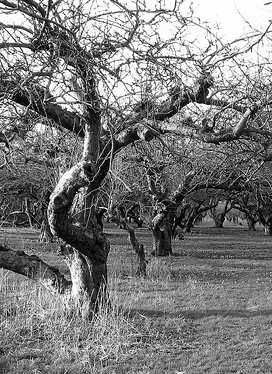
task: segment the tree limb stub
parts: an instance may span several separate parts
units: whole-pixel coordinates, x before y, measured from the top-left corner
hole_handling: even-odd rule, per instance
[[[17,251],[3,245],[0,245],[0,267],[28,277],[28,278],[39,282],[48,288],[52,287],[62,293],[66,290],[71,286],[71,282],[66,279],[59,271],[58,269],[45,263],[45,262],[35,255],[29,255],[22,251]]]

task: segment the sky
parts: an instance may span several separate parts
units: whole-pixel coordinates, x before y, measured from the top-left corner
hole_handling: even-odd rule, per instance
[[[263,5],[271,2],[268,0],[193,0],[193,6],[195,10],[195,15],[202,19],[213,23],[217,23],[221,25],[220,35],[221,34],[229,39],[234,39],[239,36],[250,30],[249,24],[250,25],[258,30],[265,30],[269,23],[269,20],[272,20],[272,0],[271,4]]]

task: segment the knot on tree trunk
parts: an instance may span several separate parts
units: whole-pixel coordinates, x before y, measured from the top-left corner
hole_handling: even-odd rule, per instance
[[[82,168],[85,176],[86,176],[89,181],[92,181],[97,171],[97,168],[95,163],[88,161],[84,161],[82,164]]]

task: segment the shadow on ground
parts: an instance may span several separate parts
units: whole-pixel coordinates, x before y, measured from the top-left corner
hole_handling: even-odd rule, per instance
[[[272,310],[258,309],[260,310],[227,310],[223,309],[197,310],[183,310],[172,312],[168,312],[157,310],[133,309],[128,312],[128,315],[131,317],[139,315],[146,317],[155,318],[164,318],[168,317],[175,318],[201,319],[213,316],[227,317],[242,318],[247,318],[263,316],[268,316],[272,315]]]

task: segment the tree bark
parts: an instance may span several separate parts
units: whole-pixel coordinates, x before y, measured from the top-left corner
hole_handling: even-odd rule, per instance
[[[39,218],[40,224],[40,229],[39,242],[53,242],[54,238],[49,226],[48,219],[47,210],[49,202],[50,196],[50,192],[48,189],[44,194],[42,200],[39,205],[37,205],[35,210],[36,216],[40,217]]]
[[[109,249],[109,244],[102,229],[98,224],[96,218],[96,212],[94,207],[92,207],[91,218],[91,222],[88,227],[72,223],[69,214],[76,194],[80,188],[84,187],[90,184],[96,172],[92,165],[85,162],[79,162],[62,176],[53,193],[50,198],[48,209],[48,219],[51,231],[55,236],[63,240],[67,244],[73,248],[72,255],[69,252],[68,261],[71,272],[73,287],[73,295],[77,306],[84,305],[82,312],[82,316],[92,315],[93,311],[97,311],[98,300],[101,290],[106,288],[107,280],[107,269],[106,265]]]
[[[34,255],[28,255],[22,251],[16,251],[6,246],[0,245],[0,267],[10,270],[14,272],[25,276],[33,280],[37,281],[41,283],[48,288],[53,288],[62,293],[66,290],[70,289],[71,283],[60,273],[58,269],[54,267],[47,264],[38,257]]]
[[[171,235],[171,226],[168,221],[167,214],[168,213],[164,211],[164,212],[159,213],[153,218],[151,226],[153,235],[153,249],[151,253],[152,255],[159,256],[167,256],[172,254]]]
[[[87,256],[82,255],[79,251],[68,245],[60,245],[60,253],[69,268],[72,281],[72,294],[77,310],[83,318],[89,318],[92,312],[97,312],[101,301],[103,300],[106,292],[107,276],[107,268],[106,263],[92,263]]]
[[[50,227],[46,218],[42,222],[40,229],[40,233],[38,241],[40,242],[47,243],[53,242],[53,236],[50,230]]]

